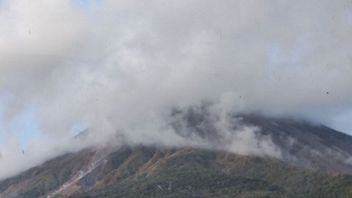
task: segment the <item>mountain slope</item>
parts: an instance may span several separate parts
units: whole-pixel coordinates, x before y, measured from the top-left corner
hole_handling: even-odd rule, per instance
[[[116,168],[111,171],[108,175],[114,175],[110,178],[101,180],[100,185],[74,195],[71,197],[228,197],[232,196],[251,197],[347,197],[352,195],[352,176],[330,175],[325,173],[312,171],[305,171],[289,166],[282,162],[274,159],[234,155],[224,152],[218,152],[188,148],[171,150],[163,150],[152,148],[139,147],[134,149],[127,149],[123,151],[131,154],[120,164],[115,164]],[[120,159],[121,153],[118,152],[111,155],[111,159]]]
[[[278,146],[282,154],[282,160],[294,165],[306,168],[316,169],[334,172],[341,172],[351,174],[352,172],[352,137],[346,134],[337,131],[323,125],[314,124],[304,121],[300,121],[289,119],[279,119],[267,118],[262,116],[252,115],[241,116],[241,121],[244,125],[248,124],[250,125],[259,126],[261,130],[259,135],[268,135],[276,146]]]
[[[50,161],[40,167],[31,169],[21,176],[0,183],[2,191],[2,197],[44,197],[50,194],[54,197],[235,197],[347,197],[352,196],[352,175],[330,174],[318,171],[304,170],[290,166],[279,160],[269,158],[253,157],[237,155],[225,152],[190,148],[168,149],[141,146],[132,148],[128,147],[121,148],[105,157],[102,163],[84,177],[55,195],[51,193],[67,182],[69,177],[58,177],[69,168],[79,170],[78,162],[93,155],[92,151],[85,151],[75,154],[69,154]],[[77,164],[68,163],[74,158]],[[80,168],[86,167],[88,163]]]
[[[255,126],[260,130],[254,131],[255,137],[259,142],[264,140],[269,139],[280,153],[280,158],[287,163],[304,168],[317,169],[333,172],[340,172],[352,174],[352,137],[346,134],[337,131],[323,125],[311,123],[306,121],[286,118],[282,119],[266,117],[256,114],[232,115],[229,128],[233,129],[231,133],[238,133],[237,129],[243,128],[243,126]],[[176,131],[181,131],[180,136],[189,137],[195,134],[205,142],[215,146],[225,144],[228,137],[224,137],[214,124],[216,120],[207,108],[200,107],[190,109],[184,112],[180,111],[174,113],[180,118],[171,124],[175,125]],[[183,128],[180,127],[182,124]]]
[[[290,119],[276,119],[255,115],[239,115],[234,117],[235,121],[232,127],[249,126],[255,126],[261,128],[255,132],[257,137],[265,136],[270,137],[272,141],[280,150],[282,154],[280,160],[267,156],[250,156],[240,155],[221,150],[202,149],[193,147],[171,148],[163,148],[155,146],[124,146],[116,148],[91,148],[75,153],[67,154],[49,161],[40,166],[31,169],[15,177],[0,182],[0,197],[10,198],[15,197],[114,197],[286,197],[290,198],[303,197],[339,197],[343,198],[352,197],[352,167],[349,162],[352,151],[352,137],[323,126]],[[186,137],[194,133],[210,144],[218,144],[224,141],[205,112],[200,111],[180,114],[182,118],[186,123],[188,131],[182,130],[181,135]]]

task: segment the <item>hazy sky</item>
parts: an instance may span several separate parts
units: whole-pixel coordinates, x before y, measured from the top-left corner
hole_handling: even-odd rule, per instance
[[[278,0],[222,0],[152,0],[148,1],[120,0],[0,0],[0,151],[5,165],[0,165],[0,169],[16,162],[25,161],[32,165],[53,155],[73,148],[76,143],[70,142],[74,133],[86,127],[92,129],[92,142],[103,142],[116,132],[129,142],[174,144],[185,141],[175,135],[167,125],[167,117],[173,108],[187,108],[208,101],[225,113],[259,112],[272,116],[292,116],[323,123],[348,133],[352,134],[352,38],[352,2],[348,0],[299,0],[294,2]],[[22,147],[29,153],[26,157],[14,155],[11,159],[5,158],[13,151],[21,154]]]

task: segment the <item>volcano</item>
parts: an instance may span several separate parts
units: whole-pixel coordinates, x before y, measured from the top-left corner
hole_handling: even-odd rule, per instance
[[[0,182],[1,197],[11,198],[20,197],[89,197],[93,198],[104,197],[285,197],[289,198],[306,197],[339,197],[343,198],[352,197],[352,137],[323,125],[295,119],[282,119],[250,114],[232,116],[236,121],[232,127],[247,126],[254,126],[260,129],[255,132],[256,137],[269,137],[280,153],[279,157],[236,154],[225,150],[194,147],[190,146],[176,147],[163,147],[156,145],[121,145],[114,147],[91,147],[75,153],[69,153],[46,162],[40,166],[34,167],[12,178],[6,179]],[[224,141],[215,129],[206,113],[202,111],[189,111],[185,113],[176,112],[185,122],[189,132],[181,129],[177,121],[171,123],[181,136],[187,137],[195,134],[204,141],[214,145],[219,144]]]

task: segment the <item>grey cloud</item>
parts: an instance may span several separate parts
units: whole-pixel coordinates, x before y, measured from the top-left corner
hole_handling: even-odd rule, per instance
[[[276,116],[298,116],[317,121],[328,121],[352,107],[352,66],[352,41],[350,37],[352,30],[352,4],[346,0],[336,2],[326,1],[253,1],[173,0],[169,1],[155,0],[146,2],[134,1],[105,1],[99,6],[86,10],[73,6],[70,0],[28,1],[11,0],[0,11],[0,96],[9,95],[15,99],[6,101],[5,117],[9,119],[29,107],[35,107],[43,131],[50,136],[46,141],[57,138],[68,138],[70,129],[78,123],[90,128],[93,134],[91,139],[103,142],[117,132],[128,142],[137,143],[145,142],[172,145],[188,144],[186,140],[178,136],[165,119],[173,108],[186,108],[209,102],[222,107],[223,114],[242,112],[260,112]],[[262,148],[266,147],[272,153],[277,153],[269,141],[264,141]],[[253,140],[251,132],[239,138]],[[241,154],[249,150],[243,147]],[[66,148],[71,148],[65,144],[61,145]]]

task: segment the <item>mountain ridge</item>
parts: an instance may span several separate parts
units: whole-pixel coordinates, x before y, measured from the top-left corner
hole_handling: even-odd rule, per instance
[[[282,158],[278,159],[270,156],[260,156],[242,155],[219,149],[196,148],[191,146],[168,148],[155,145],[144,145],[88,148],[76,153],[71,153],[58,157],[31,169],[15,177],[0,181],[0,197],[10,198],[15,197],[121,197],[244,197],[335,197],[345,198],[352,196],[352,167],[349,161],[352,151],[352,137],[336,131],[325,126],[287,119],[277,119],[254,115],[237,115],[233,127],[250,126],[255,126],[261,129],[255,131],[256,137],[264,136],[269,137],[282,153]],[[217,130],[210,125],[214,123],[200,112],[190,115],[184,114],[182,119],[186,121],[188,132],[198,133],[203,140],[208,141],[207,133],[215,133],[210,137],[216,137]],[[187,136],[186,130],[180,135]],[[210,126],[206,128],[198,126]]]

